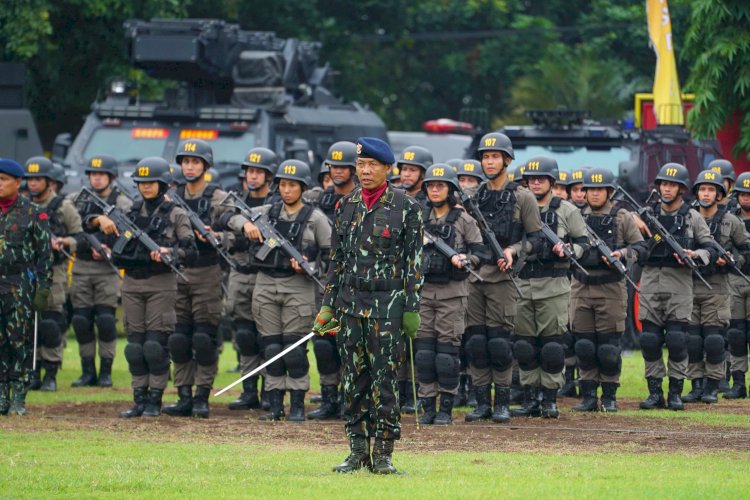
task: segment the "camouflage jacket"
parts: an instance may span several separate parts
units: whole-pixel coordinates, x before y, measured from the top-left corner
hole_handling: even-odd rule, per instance
[[[25,197],[19,196],[16,202],[11,205],[5,214],[0,213],[0,292],[6,293],[9,286],[17,286],[23,280],[35,275],[38,288],[47,288],[51,286],[53,261],[48,220],[48,215],[40,210]]]
[[[322,303],[352,316],[373,318],[400,317],[404,311],[418,312],[423,278],[421,269],[423,236],[422,227],[422,210],[419,204],[400,190],[388,187],[378,201],[368,210],[362,199],[360,187],[337,202],[335,213],[335,222],[331,245],[331,256],[326,289]]]

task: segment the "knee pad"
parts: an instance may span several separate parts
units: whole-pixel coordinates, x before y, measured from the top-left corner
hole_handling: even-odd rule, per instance
[[[260,345],[259,345],[257,332],[247,328],[243,324],[242,326],[238,325],[235,337],[235,340],[238,346],[240,354],[246,356],[252,356],[260,353]]]
[[[169,371],[169,355],[167,349],[167,335],[159,332],[146,332],[146,339],[143,345],[143,349],[144,357],[150,373],[156,375],[163,375]]]
[[[665,343],[667,347],[670,361],[681,362],[688,358],[688,348],[687,335],[684,331],[676,330],[668,330],[665,336]]]
[[[98,332],[100,340],[107,342],[115,341],[117,336],[115,312],[113,308],[105,306],[96,306],[95,322]]]
[[[175,332],[169,336],[168,341],[169,354],[171,357],[173,362],[180,364],[186,363],[192,359],[192,345],[191,338],[186,334],[181,332],[179,333]]]
[[[341,366],[340,359],[335,342],[335,337],[328,335],[322,336],[317,336],[313,338],[313,350],[315,355],[318,372],[323,375],[334,374],[338,372]]]
[[[125,346],[124,355],[129,366],[129,370],[133,376],[142,376],[148,374],[148,370],[144,356],[143,346],[139,343],[134,343],[130,342]]]
[[[127,338],[128,343],[132,343],[137,344],[142,346],[146,339],[146,334],[144,333],[134,333],[128,335]]]
[[[555,342],[547,342],[542,346],[540,355],[541,367],[544,372],[553,374],[560,373],[564,370],[565,362],[564,350],[562,344]]]
[[[608,344],[598,345],[597,352],[597,356],[599,363],[600,371],[603,375],[610,376],[618,375],[621,371],[622,362],[621,357],[621,351],[619,346]]]
[[[293,378],[303,378],[309,371],[309,363],[307,353],[306,342],[291,351],[284,357],[287,374]],[[293,344],[299,340],[300,336],[288,335],[283,335],[283,341],[285,347]]]
[[[489,361],[487,345],[486,327],[482,326],[472,326],[467,329],[468,338],[466,342],[465,352],[469,362],[477,368],[482,369],[489,367]]]
[[[285,358],[281,358],[268,366],[266,369],[267,373],[272,376],[279,377],[283,376],[285,372]],[[282,351],[282,347],[281,343],[270,343],[265,345],[263,352],[263,357],[267,360],[278,354]]]
[[[503,371],[511,367],[513,358],[512,348],[508,338],[496,337],[494,338],[490,338],[487,343],[487,348],[489,355],[490,362],[493,368],[498,371]]]
[[[436,353],[433,345],[430,351],[426,346],[422,346],[416,351],[415,358],[415,367],[419,383],[429,384],[437,382],[436,363]]]
[[[459,348],[449,344],[437,343],[437,353],[435,359],[435,367],[437,375],[437,379],[440,386],[451,389],[457,387],[459,383],[460,371],[460,363],[458,354]]]
[[[528,371],[536,369],[539,366],[538,359],[537,347],[528,340],[523,337],[518,337],[513,346],[513,352],[516,359],[521,370]]]
[[[700,333],[696,334],[689,334],[687,343],[688,357],[690,363],[697,363],[703,360],[703,356],[704,342],[703,338]]]
[[[192,340],[194,356],[198,365],[205,366],[212,366],[218,359],[218,350],[213,336],[206,332],[202,331],[197,331],[193,336]]]
[[[91,319],[93,312],[91,308],[82,308],[74,310],[71,320],[71,323],[77,340],[79,344],[85,344],[95,341],[95,335],[92,326]]]
[[[744,330],[745,324],[745,320],[740,319],[734,320],[736,319],[731,319],[729,323],[729,328],[739,329],[740,330]]]
[[[181,323],[177,323],[175,326],[175,333],[180,333],[184,335],[189,337],[192,336],[193,330],[191,325],[189,324]]]
[[[50,349],[57,348],[60,344],[62,340],[62,335],[59,324],[55,321],[51,319],[41,319],[38,324],[38,328],[39,344]]]
[[[622,334],[618,332],[613,332],[609,333],[605,333],[596,335],[596,345],[612,345],[618,347],[620,347],[622,336]]]
[[[642,354],[645,361],[652,362],[659,361],[662,357],[662,349],[663,341],[661,335],[650,331],[644,331],[639,338]]]
[[[591,370],[596,368],[596,344],[587,338],[580,338],[575,345],[575,351],[580,368],[584,370]]]
[[[664,328],[650,321],[642,321],[642,333],[653,333],[659,335],[663,334]]]
[[[725,342],[723,336],[715,334],[708,334],[704,341],[704,347],[706,359],[706,362],[712,364],[721,364],[725,359]]]
[[[734,356],[742,357],[747,355],[747,338],[745,332],[739,329],[731,328],[727,332],[727,339],[730,353]]]

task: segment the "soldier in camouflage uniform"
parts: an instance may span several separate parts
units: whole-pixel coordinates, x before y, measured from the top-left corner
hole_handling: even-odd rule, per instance
[[[240,369],[243,375],[260,365],[262,359],[259,334],[252,309],[252,298],[257,276],[257,269],[250,265],[249,245],[246,237],[235,236],[227,225],[235,213],[226,211],[219,219],[218,227],[226,231],[225,235],[234,242],[228,246],[239,268],[230,271],[226,304],[226,310],[234,322],[235,343],[240,355]],[[251,208],[259,207],[272,202],[272,197],[276,196],[269,191],[278,166],[277,155],[270,149],[259,147],[250,150],[241,164],[241,168],[247,189],[239,194],[243,202]],[[243,380],[243,391],[238,399],[228,404],[229,410],[242,410],[259,408],[258,385],[259,375]]]
[[[333,470],[339,472],[351,472],[368,466],[376,473],[388,474],[397,472],[391,461],[394,441],[400,438],[400,414],[396,373],[405,356],[404,336],[414,339],[420,323],[419,306],[422,283],[422,217],[420,205],[400,190],[389,187],[386,181],[387,175],[395,159],[390,147],[380,139],[364,137],[357,140],[357,173],[361,186],[340,201],[337,207],[326,293],[314,327],[317,331],[325,331],[329,324],[337,321],[342,327],[336,338],[344,367],[345,417],[351,452],[345,461]],[[371,461],[369,439],[375,437]]]
[[[710,290],[698,279],[694,277],[693,290],[693,307],[688,329],[688,376],[692,384],[692,390],[682,398],[684,403],[698,402],[717,403],[720,380],[725,379],[725,337],[730,318],[730,306],[731,302],[728,275],[731,268],[725,258],[720,257],[717,261],[701,270],[703,276],[711,286]],[[719,205],[725,195],[725,186],[721,174],[712,170],[705,170],[700,173],[692,186],[699,212],[705,220],[713,237],[723,248],[732,249],[736,255],[747,258],[750,247],[743,223],[735,215],[728,213],[726,205]]]
[[[32,201],[49,216],[49,224],[52,235],[51,245],[55,253],[55,264],[53,268],[53,281],[51,295],[46,308],[41,312],[38,328],[38,356],[45,371],[45,375],[41,385],[37,385],[36,376],[30,388],[53,392],[57,390],[56,375],[62,363],[66,331],[68,326],[64,310],[66,300],[68,259],[63,252],[74,253],[83,239],[81,217],[71,201],[56,193],[53,186],[53,166],[50,160],[44,157],[32,157],[26,163],[26,179]]]
[[[27,199],[19,195],[19,189],[24,172],[23,168],[13,160],[0,159],[0,415],[13,414],[22,415],[26,413],[25,405],[26,387],[32,365],[34,311],[44,311],[49,296],[52,278],[52,254],[47,214],[39,210]]]
[[[748,370],[748,343],[750,343],[750,285],[735,272],[730,272],[729,279],[731,295],[731,317],[727,334],[727,340],[729,351],[729,368],[733,382],[731,390],[724,392],[723,397],[727,399],[743,399],[747,397],[747,390],[745,377]],[[744,225],[746,234],[750,232],[750,173],[746,172],[738,176],[734,189],[735,196],[738,207],[734,213]],[[750,257],[742,265],[742,272],[746,275],[750,275]]]
[[[93,247],[89,239],[83,238],[79,246],[73,271],[73,280],[71,290],[71,300],[73,305],[72,326],[79,344],[79,353],[81,357],[82,375],[71,385],[74,387],[93,386],[112,387],[111,370],[116,351],[116,322],[115,313],[117,305],[120,279],[113,269]],[[92,190],[109,204],[128,212],[133,202],[113,185],[117,175],[117,162],[112,156],[101,155],[90,158],[85,169]],[[115,240],[112,236],[106,236],[99,228],[99,217],[103,212],[98,206],[83,197],[79,197],[76,206],[81,216],[85,232],[102,244],[102,248],[107,251],[111,248]],[[96,332],[98,332],[100,363],[100,370],[98,378],[95,365],[96,349]]]

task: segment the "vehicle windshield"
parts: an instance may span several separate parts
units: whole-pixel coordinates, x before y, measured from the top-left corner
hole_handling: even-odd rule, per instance
[[[113,157],[119,162],[137,161],[143,158],[151,156],[162,156],[168,135],[168,130],[157,128],[141,129],[119,128],[100,128],[94,132],[84,151],[84,158],[91,158],[92,156],[105,154]]]
[[[593,150],[582,147],[564,146],[528,146],[522,149],[514,149],[515,156],[514,165],[520,165],[536,155],[550,156],[556,160],[560,169],[566,171],[571,171],[581,167],[604,167],[611,171],[615,176],[619,176],[619,162],[630,160],[630,149],[623,147],[615,147],[604,150]]]

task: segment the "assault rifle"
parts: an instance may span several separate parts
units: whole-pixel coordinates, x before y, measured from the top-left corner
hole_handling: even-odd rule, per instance
[[[640,288],[638,286],[630,277],[624,264],[617,258],[611,255],[612,251],[595,231],[586,223],[586,229],[589,235],[589,239],[593,247],[595,247],[601,256],[605,258],[609,266],[615,269],[620,274],[633,286],[636,291],[640,292]]]
[[[192,210],[182,197],[179,196],[175,190],[169,190],[166,196],[185,211],[193,228],[197,231],[200,236],[206,240],[227,263],[233,270],[237,271],[237,263],[231,258],[223,247],[221,243],[211,231],[205,227],[205,223],[201,219],[196,212]]]
[[[486,219],[480,210],[475,200],[465,193],[462,193],[462,204],[476,220],[481,232],[487,241],[491,251],[496,260],[505,260],[504,249],[499,243],[495,235]],[[511,271],[505,270],[507,274],[520,297],[523,298],[523,295]]]
[[[160,252],[160,246],[146,233],[135,225],[117,206],[110,205],[100,198],[92,191],[88,188],[84,187],[81,193],[85,192],[90,200],[94,203],[102,210],[104,215],[111,219],[117,227],[121,237],[115,245],[115,249],[122,249],[129,240],[136,239],[150,252]],[[177,275],[185,281],[189,281],[185,275],[180,271],[177,265],[175,256],[171,252],[161,254],[161,261],[166,265]]]
[[[439,252],[449,259],[459,255],[459,253],[442,239],[432,234],[426,230],[422,231],[425,239],[428,243],[432,243]],[[485,280],[474,270],[472,265],[468,258],[464,258],[459,260],[464,268],[465,269],[474,276],[481,282]]]
[[[696,263],[677,242],[672,235],[661,223],[649,207],[643,207],[628,193],[619,185],[610,199],[620,201],[624,201],[629,204],[646,224],[652,232],[652,238],[657,244],[663,242],[672,249],[677,256],[704,284],[710,291],[712,288],[706,281],[699,271]]]
[[[542,221],[542,233],[549,242],[554,246],[560,243],[562,250],[564,256],[583,273],[587,276],[589,276],[588,272],[578,261],[571,250],[559,237],[556,232],[551,229],[549,225]]]
[[[119,269],[113,264],[111,254],[103,248],[102,244],[96,236],[92,234],[83,232],[84,236],[88,242],[91,248],[101,255],[102,257],[116,274],[117,274],[120,279],[122,279]]]
[[[275,248],[279,248],[290,258],[295,260],[307,276],[315,282],[320,289],[325,288],[317,277],[313,265],[304,259],[302,255],[289,240],[283,237],[275,228],[270,221],[267,215],[253,210],[234,192],[229,192],[226,197],[222,200],[221,205],[233,208],[237,210],[258,228],[264,240],[260,249],[256,253],[254,257],[263,262]]]

